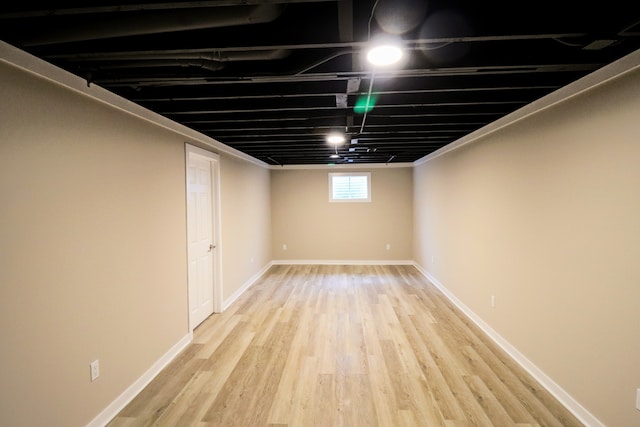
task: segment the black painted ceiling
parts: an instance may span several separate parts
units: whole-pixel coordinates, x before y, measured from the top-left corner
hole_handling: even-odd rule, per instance
[[[412,162],[589,73],[640,48],[640,1],[561,2],[537,1],[484,2],[480,1],[360,0],[234,0],[155,2],[141,1],[46,2],[3,2],[0,8],[0,38],[9,43],[171,119],[270,164],[383,163]],[[393,68],[373,68],[364,61],[364,50],[381,34],[401,39],[405,50],[403,63]],[[348,140],[334,149],[324,139],[331,131],[343,132]]]

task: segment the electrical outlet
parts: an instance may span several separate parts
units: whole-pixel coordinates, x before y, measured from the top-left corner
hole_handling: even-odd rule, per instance
[[[640,410],[640,388],[638,388],[636,392],[636,409],[639,410]]]
[[[492,308],[495,308],[496,306],[496,299],[494,295],[493,294],[490,298],[490,304]]]
[[[386,249],[388,252],[391,248],[391,245],[392,244],[388,243],[386,245]]]
[[[90,363],[90,377],[92,382],[96,380],[99,376],[100,375],[99,360],[96,360]]]
[[[282,247],[282,248],[285,252],[287,249],[287,244],[283,244]]]

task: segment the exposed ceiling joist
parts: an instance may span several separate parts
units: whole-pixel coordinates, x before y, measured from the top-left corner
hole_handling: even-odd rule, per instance
[[[576,10],[563,10],[554,2],[479,3],[475,1],[319,0],[274,0],[153,1],[99,0],[87,5],[72,1],[50,1],[44,9],[37,1],[6,2],[0,11],[0,35],[1,39],[121,96],[265,162],[276,165],[343,163],[350,164],[412,162],[640,48],[640,7],[625,0],[611,0]],[[395,68],[378,69],[365,62],[365,51],[379,34],[401,38],[405,61]],[[344,132],[347,142],[334,148],[323,139],[331,131]]]

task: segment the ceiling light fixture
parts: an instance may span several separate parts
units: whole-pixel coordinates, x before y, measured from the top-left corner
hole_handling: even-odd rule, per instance
[[[337,145],[341,144],[345,142],[345,138],[344,135],[337,133],[333,133],[327,136],[327,142],[331,144]]]
[[[403,53],[402,49],[398,46],[390,44],[384,44],[373,47],[369,50],[367,54],[367,60],[372,64],[376,66],[386,66],[394,64],[398,62],[402,59]]]

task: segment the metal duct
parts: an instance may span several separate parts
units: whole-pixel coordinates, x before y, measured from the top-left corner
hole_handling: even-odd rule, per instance
[[[140,12],[104,14],[98,15],[84,15],[82,19],[61,25],[50,31],[33,31],[22,38],[19,43],[24,46],[48,45],[69,42],[102,39],[114,37],[130,36],[190,30],[245,25],[270,22],[278,18],[284,9],[284,4],[263,4],[255,6],[230,6],[215,8],[205,8],[158,10]]]

